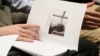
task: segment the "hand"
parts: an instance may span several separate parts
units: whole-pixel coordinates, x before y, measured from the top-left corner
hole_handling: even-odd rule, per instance
[[[91,29],[95,29],[99,27],[100,27],[100,13],[90,9],[87,9],[85,15],[83,23],[83,28]]]
[[[39,38],[39,34],[36,32],[29,30],[29,28],[38,28],[39,30],[39,25],[35,25],[27,24],[16,24],[18,25],[14,25],[2,27],[0,29],[0,35],[4,35],[15,34],[19,34],[19,38],[18,36],[17,40],[20,41],[33,42],[33,40],[37,38],[38,36]]]
[[[90,7],[94,5],[95,4],[95,0],[92,0],[92,2],[87,3],[87,7]]]

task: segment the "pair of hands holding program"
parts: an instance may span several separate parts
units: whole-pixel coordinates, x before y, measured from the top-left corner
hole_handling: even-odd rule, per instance
[[[33,42],[33,41],[39,37],[39,33],[37,32],[35,32],[28,29],[31,28],[38,28],[39,31],[40,26],[39,25],[27,24],[16,24],[18,25],[14,25],[2,27],[0,29],[0,36],[4,35],[15,34],[19,34],[18,38],[16,39],[19,41]],[[83,24],[83,28],[90,29],[95,29],[99,27],[100,27],[100,12],[97,12],[93,10],[88,9],[90,7],[95,3],[93,2],[89,3],[88,2],[88,7],[86,11],[84,18]]]
[[[0,28],[0,36],[12,34],[19,34],[18,38],[16,39],[19,41],[32,42],[39,37],[39,33],[38,32],[30,30],[28,29],[31,28],[29,29],[33,28],[37,29],[37,31],[39,30],[40,26],[39,25],[27,24],[16,24],[18,25],[5,26]]]

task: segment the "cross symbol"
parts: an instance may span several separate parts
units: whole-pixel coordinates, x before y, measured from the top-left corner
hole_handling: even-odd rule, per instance
[[[66,10],[65,12],[64,10],[63,15],[59,15],[53,14],[53,16],[61,18],[60,24],[61,23],[62,25],[62,20],[64,19],[68,19],[68,17],[65,17]]]

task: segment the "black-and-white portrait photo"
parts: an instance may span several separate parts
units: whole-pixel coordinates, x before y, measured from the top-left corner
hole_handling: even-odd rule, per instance
[[[64,36],[65,29],[68,17],[68,13],[66,11],[60,10],[55,10],[54,12],[53,10],[50,18],[51,20],[49,28],[49,34],[52,34],[60,36]]]

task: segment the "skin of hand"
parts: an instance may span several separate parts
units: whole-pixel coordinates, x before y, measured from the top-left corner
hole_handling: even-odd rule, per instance
[[[85,14],[83,23],[83,27],[89,29],[95,29],[99,27],[100,27],[100,12],[97,12],[93,10],[89,9],[87,9]]]
[[[29,30],[29,28],[37,28],[39,31],[40,26],[39,25],[27,24],[16,24],[18,25],[14,25],[2,27],[0,29],[0,34],[1,36],[5,35],[14,34],[19,34],[18,39],[17,37],[17,41],[22,41],[29,42],[33,42],[35,38],[36,40],[39,36],[39,33]]]
[[[86,29],[95,29],[99,27],[100,27],[100,12],[97,12],[94,10],[89,9],[89,6],[93,6],[93,3],[95,2],[90,2],[92,3],[87,3],[89,4],[86,10],[85,17],[84,15],[83,27],[81,28]]]
[[[94,5],[95,4],[95,0],[92,0],[92,2],[87,3],[87,7],[90,7]]]

